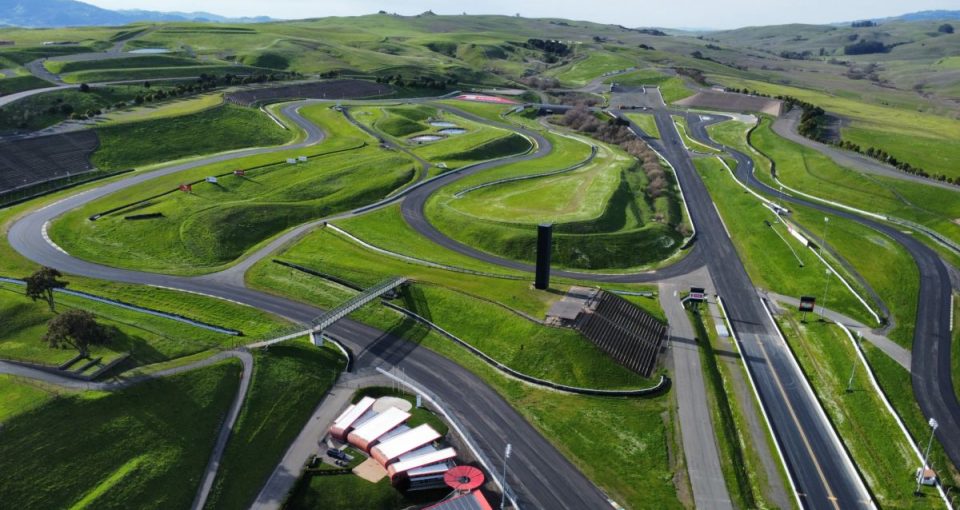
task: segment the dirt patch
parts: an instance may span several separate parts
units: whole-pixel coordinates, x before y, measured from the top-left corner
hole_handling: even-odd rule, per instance
[[[960,218],[958,218],[953,220],[952,220],[954,224],[960,225]]]
[[[674,103],[681,106],[740,112],[758,112],[776,116],[781,115],[782,101],[763,97],[720,91],[701,91],[694,95]]]
[[[377,483],[388,475],[386,471],[375,459],[369,457],[368,459],[353,469],[352,472],[356,475],[372,483]]]

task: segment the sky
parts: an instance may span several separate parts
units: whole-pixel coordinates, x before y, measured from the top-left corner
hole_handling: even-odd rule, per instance
[[[892,16],[915,11],[935,9],[960,9],[960,0],[801,0],[673,0],[659,1],[627,0],[606,0],[601,2],[582,0],[488,0],[465,2],[429,0],[272,0],[268,2],[251,0],[82,0],[95,5],[111,9],[142,9],[162,11],[203,11],[234,17],[263,15],[283,19],[370,14],[382,10],[409,15],[431,10],[438,14],[519,14],[526,17],[553,17],[619,24],[631,27],[706,28],[735,28],[743,26],[795,23],[825,23]]]

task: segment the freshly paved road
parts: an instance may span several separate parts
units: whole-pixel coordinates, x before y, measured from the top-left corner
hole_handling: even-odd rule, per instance
[[[960,467],[960,408],[951,377],[951,301],[952,285],[947,267],[935,252],[911,235],[886,224],[816,202],[809,202],[770,188],[756,178],[752,162],[748,156],[728,147],[722,147],[739,162],[736,171],[738,179],[774,198],[788,203],[801,205],[824,213],[849,219],[888,236],[905,248],[915,261],[920,273],[919,298],[911,361],[911,372],[914,395],[925,416],[935,418],[939,424],[936,434],[953,464]],[[709,140],[704,126],[711,122],[703,122],[698,115],[689,114],[688,118],[694,138],[718,148],[722,146]]]

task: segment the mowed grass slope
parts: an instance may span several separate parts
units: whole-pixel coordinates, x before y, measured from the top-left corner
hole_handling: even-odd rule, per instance
[[[13,508],[53,508],[92,507],[106,509],[129,508],[133,500],[138,508],[162,509],[189,507],[213,446],[222,419],[237,389],[240,372],[240,362],[230,360],[209,367],[162,379],[148,381],[114,393],[89,392],[58,398],[8,420],[3,429],[4,440],[0,442],[0,468],[6,475],[0,479],[0,488],[5,506]]]
[[[907,109],[869,103],[847,94],[836,94],[756,81],[722,78],[721,82],[728,86],[743,87],[773,95],[783,94],[793,96],[820,106],[830,113],[842,116],[850,120],[842,129],[843,138],[860,145],[864,148],[873,147],[884,150],[901,161],[905,161],[932,174],[941,174],[960,178],[960,170],[952,163],[960,159],[960,144],[953,143],[960,135],[960,120]]]
[[[131,365],[145,365],[192,354],[210,349],[233,345],[238,337],[193,326],[170,319],[150,315],[64,294],[57,294],[57,313],[72,309],[86,310],[94,314],[98,322],[108,328],[109,344],[94,346],[91,350],[91,358],[102,358],[105,364],[124,353],[131,353]],[[0,358],[58,365],[71,359],[78,353],[73,349],[51,349],[43,338],[47,330],[47,324],[56,314],[50,311],[44,301],[33,302],[23,295],[23,287],[0,283]],[[231,327],[224,323],[218,326]]]
[[[553,259],[558,265],[582,269],[629,268],[657,263],[670,256],[679,246],[680,235],[674,228],[681,219],[677,203],[669,191],[655,199],[647,193],[648,180],[636,160],[617,148],[596,142],[598,153],[594,161],[571,172],[488,186],[457,198],[456,192],[468,189],[471,185],[494,182],[498,178],[536,174],[565,169],[585,161],[589,152],[580,159],[581,151],[590,148],[589,138],[548,135],[557,153],[532,161],[512,164],[468,178],[446,187],[431,197],[426,206],[427,215],[435,226],[454,239],[502,257],[531,261],[534,251],[536,224],[543,222],[557,222]]]
[[[209,271],[229,263],[263,241],[282,231],[310,220],[375,201],[408,182],[414,174],[413,163],[402,154],[381,149],[371,143],[335,111],[323,109],[313,112],[314,118],[333,134],[344,133],[344,137],[332,137],[329,143],[299,154],[315,154],[308,162],[290,165],[282,161],[282,156],[257,157],[213,165],[204,173],[202,168],[183,174],[178,182],[191,182],[184,175],[216,175],[232,168],[250,168],[245,176],[221,176],[216,183],[201,183],[194,185],[192,193],[175,192],[93,221],[87,217],[111,208],[134,203],[175,188],[177,175],[162,180],[165,189],[152,181],[95,202],[73,212],[55,224],[52,235],[75,255],[127,267],[185,273]],[[139,220],[129,220],[124,217],[137,214],[156,214],[160,216]],[[275,163],[258,169],[248,163]],[[105,252],[103,246],[111,246],[113,251]]]
[[[910,444],[874,389],[848,337],[837,325],[815,321],[803,323],[799,320],[799,312],[792,312],[779,320],[789,344],[841,438],[864,475],[871,490],[884,508],[940,508],[942,503],[934,488],[924,487],[923,491],[926,497],[918,498],[912,494],[916,484],[910,475],[919,462]],[[855,370],[851,392],[847,390],[851,370]]]
[[[960,242],[960,225],[954,221],[960,217],[960,188],[955,191],[908,181],[864,174],[836,165],[832,160],[818,152],[779,137],[771,130],[771,121],[765,118],[751,136],[751,143],[759,150],[777,162],[777,174],[780,180],[788,186],[824,199],[835,201],[874,213],[888,214],[922,224]]]
[[[341,353],[331,346],[319,350],[306,340],[297,340],[254,352],[254,368],[252,381],[244,404],[224,454],[209,498],[204,508],[246,508],[256,496],[291,443],[297,436],[316,407],[330,389],[344,364]]]
[[[100,169],[122,169],[172,161],[187,157],[249,147],[260,147],[283,144],[291,139],[290,133],[282,129],[266,116],[256,110],[230,105],[224,105],[220,107],[184,116],[145,121],[121,126],[109,126],[97,128],[101,147],[93,154],[92,161]]]

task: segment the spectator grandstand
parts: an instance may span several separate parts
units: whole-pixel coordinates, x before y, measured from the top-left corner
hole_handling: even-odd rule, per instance
[[[251,88],[226,94],[226,100],[243,106],[249,106],[259,103],[296,99],[353,99],[369,97],[384,96],[393,93],[393,89],[388,85],[363,80],[345,79],[327,81],[298,83],[266,88]]]
[[[84,130],[68,133],[0,141],[0,195],[36,184],[78,174],[88,172],[94,169],[89,158],[99,144],[99,138],[94,130]]]
[[[667,329],[666,325],[630,302],[616,295],[601,291],[597,294],[585,313],[581,313],[574,323],[574,327],[616,361],[626,367],[646,377],[650,377],[657,365],[660,352],[665,340]]]

